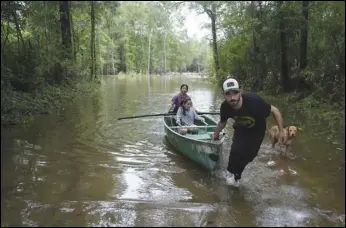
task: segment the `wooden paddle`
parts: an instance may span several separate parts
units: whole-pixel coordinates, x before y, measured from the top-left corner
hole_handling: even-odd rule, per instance
[[[181,126],[173,126],[168,128],[174,129],[182,127],[186,127],[186,128],[190,127],[197,128],[203,128],[212,127],[216,127],[216,125],[210,125],[196,126],[183,125]]]
[[[160,114],[150,114],[134,116],[124,117],[117,118],[117,120],[127,119],[140,118],[145,117],[162,116],[174,116],[177,114],[175,113],[162,113]],[[197,112],[197,114],[201,115],[205,114],[203,115],[218,115],[221,113],[219,112]]]

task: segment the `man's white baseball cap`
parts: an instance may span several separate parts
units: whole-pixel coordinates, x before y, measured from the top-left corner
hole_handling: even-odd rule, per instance
[[[224,93],[231,91],[240,91],[239,85],[237,81],[238,80],[232,79],[234,78],[230,78],[226,80],[223,83],[223,89]]]

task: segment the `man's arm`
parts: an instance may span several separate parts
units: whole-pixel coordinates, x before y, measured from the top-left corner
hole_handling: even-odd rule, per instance
[[[283,119],[281,113],[275,106],[271,105],[271,112],[273,115],[279,128],[279,131],[283,133]]]
[[[212,139],[215,140],[219,139],[219,135],[220,133],[225,127],[227,123],[227,120],[232,116],[225,114],[228,113],[227,110],[225,103],[225,101],[221,104],[220,111],[220,119],[216,127],[212,136]]]
[[[215,129],[213,136],[213,140],[215,140],[219,138],[219,136],[220,132],[224,129],[227,123],[227,122],[228,121],[224,122],[219,121]]]

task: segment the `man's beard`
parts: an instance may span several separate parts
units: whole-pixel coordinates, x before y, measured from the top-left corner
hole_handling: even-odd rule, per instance
[[[229,104],[233,107],[234,107],[239,103],[240,99],[240,96],[237,100],[233,99],[230,101],[229,100]],[[235,102],[235,103],[234,104],[234,102]]]

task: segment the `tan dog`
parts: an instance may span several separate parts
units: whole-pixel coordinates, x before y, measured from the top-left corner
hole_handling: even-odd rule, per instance
[[[298,133],[298,127],[294,126],[291,126],[284,128],[284,138],[282,142],[279,142],[279,138],[280,136],[279,132],[279,128],[276,124],[275,126],[271,127],[269,131],[268,131],[271,137],[272,144],[272,148],[274,148],[277,143],[280,146],[281,150],[281,154],[284,152],[285,156],[287,156],[288,149],[291,145],[292,142],[296,137]],[[283,148],[281,147],[285,147],[285,151],[283,151]]]

